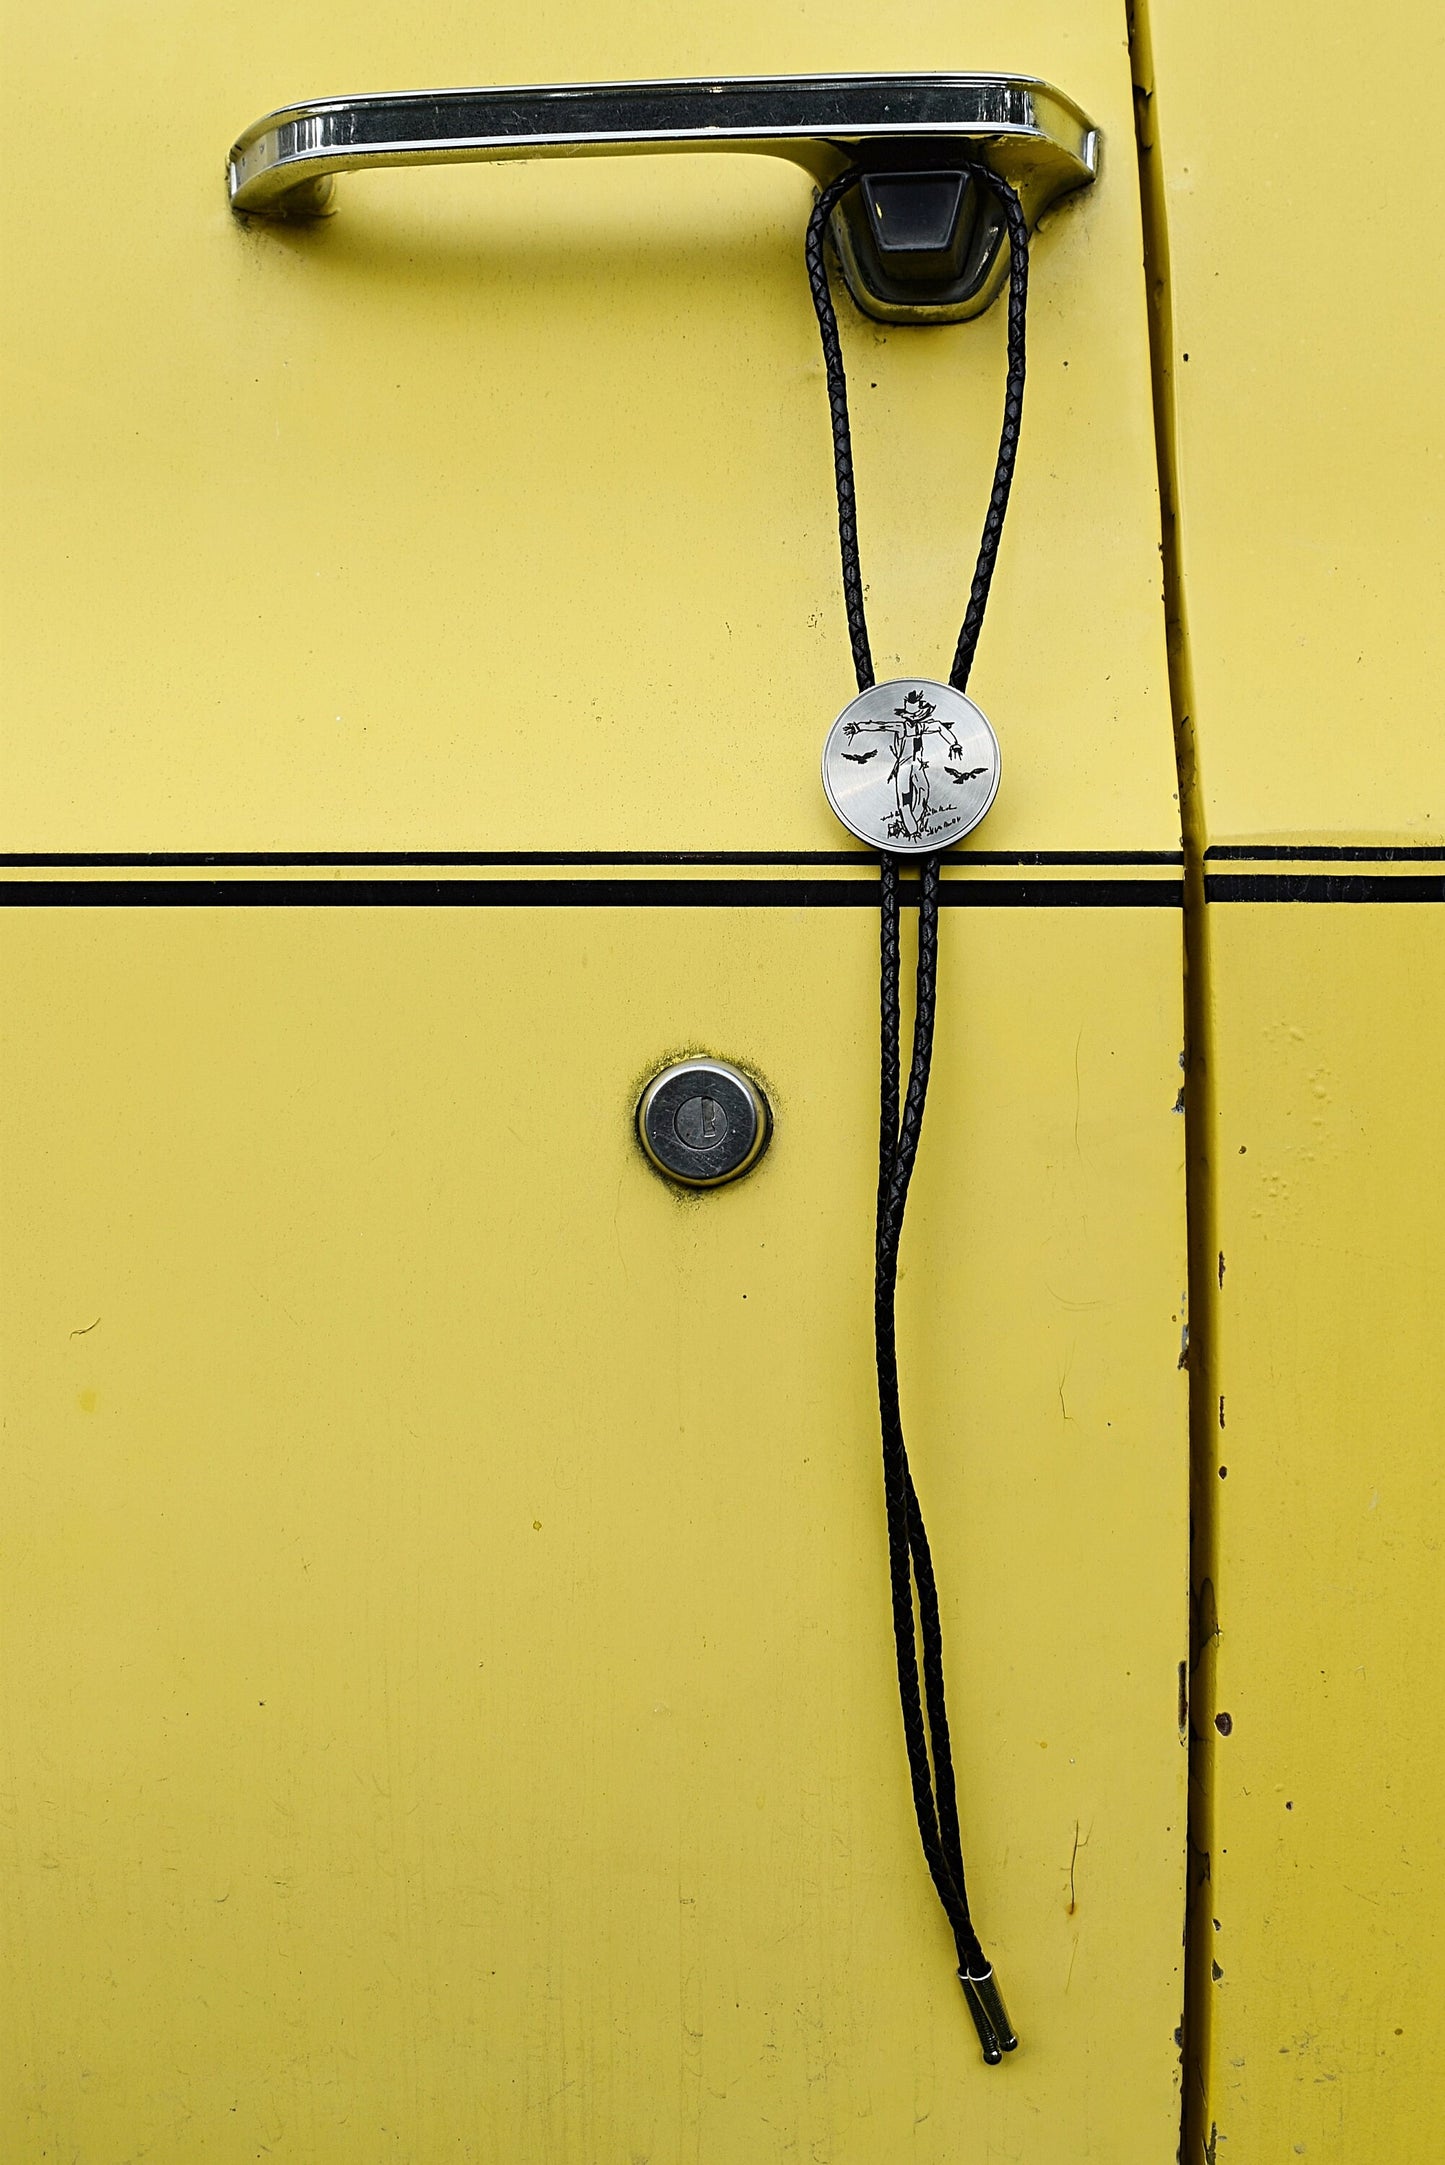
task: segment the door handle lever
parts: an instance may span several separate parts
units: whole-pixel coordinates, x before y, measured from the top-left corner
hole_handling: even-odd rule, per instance
[[[1025,76],[900,74],[738,78],[510,88],[468,88],[321,99],[272,112],[244,131],[229,153],[228,184],[233,211],[270,218],[310,219],[327,213],[335,174],[368,168],[600,155],[729,151],[779,156],[801,165],[821,186],[855,163],[865,178],[835,209],[832,228],[849,291],[863,312],[883,320],[913,323],[953,322],[981,313],[998,293],[1007,270],[1003,223],[993,193],[972,180],[968,167],[984,164],[1016,189],[1031,227],[1057,197],[1090,184],[1097,175],[1100,133],[1070,98]]]

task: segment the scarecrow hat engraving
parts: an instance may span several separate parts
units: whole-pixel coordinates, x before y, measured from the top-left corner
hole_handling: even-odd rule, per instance
[[[934,704],[925,698],[921,692],[915,688],[908,690],[903,705],[894,709],[895,714],[907,722],[913,723],[925,721],[934,715]]]

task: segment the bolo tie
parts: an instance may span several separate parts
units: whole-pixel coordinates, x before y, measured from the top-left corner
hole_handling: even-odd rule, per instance
[[[824,253],[827,224],[836,205],[863,177],[854,166],[820,190],[808,224],[804,257],[824,353],[832,432],[844,601],[858,691],[828,732],[823,754],[823,785],[832,810],[850,833],[878,851],[880,874],[880,1136],[876,1218],[874,1324],[892,1615],[902,1719],[914,1807],[926,1866],[953,1934],[960,1982],[987,2063],[995,2065],[1018,2044],[992,1965],[984,1952],[970,1914],[946,1701],[939,1594],[927,1534],[909,1463],[900,1410],[895,1306],[900,1241],[923,1120],[931,1063],[936,1002],[941,854],[980,824],[998,792],[1001,754],[993,730],[966,690],[987,604],[1013,477],[1024,392],[1029,233],[1017,194],[1000,176],[976,164],[966,169],[974,185],[991,190],[1006,220],[1009,254],[1006,390],[997,459],[970,592],[946,684],[921,678],[876,682],[865,612],[845,371]],[[919,866],[915,1018],[906,1090],[900,1076],[900,872],[907,860]]]

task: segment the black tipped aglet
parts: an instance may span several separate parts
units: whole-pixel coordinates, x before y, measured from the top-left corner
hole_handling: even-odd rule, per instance
[[[985,2063],[997,2066],[1005,2053],[1017,2049],[1019,2040],[1009,2019],[993,1969],[989,1968],[974,1976],[961,1969],[958,1973],[967,2005],[977,2031]]]

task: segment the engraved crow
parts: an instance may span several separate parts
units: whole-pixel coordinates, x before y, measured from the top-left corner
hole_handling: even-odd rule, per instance
[[[877,757],[877,747],[862,753],[843,752],[841,756],[853,763],[863,764]]]
[[[945,765],[945,771],[954,782],[961,783],[974,779],[982,775],[988,770],[984,767],[980,767],[970,770],[959,770],[951,766]]]

